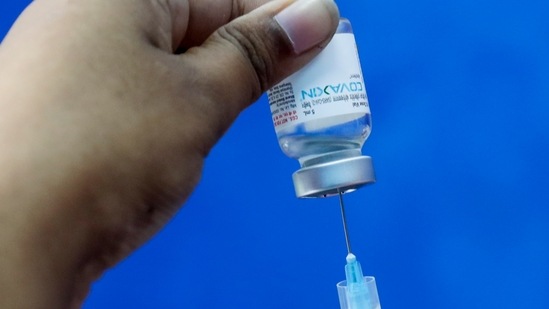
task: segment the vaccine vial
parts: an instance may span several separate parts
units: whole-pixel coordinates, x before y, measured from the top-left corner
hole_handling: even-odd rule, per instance
[[[346,19],[341,19],[336,33],[326,48],[304,68],[277,84],[267,92],[274,126],[280,147],[286,155],[299,161],[301,168],[292,175],[297,197],[324,197],[356,189],[375,180],[371,157],[363,156],[361,149],[371,130],[371,115],[354,36],[350,22]]]

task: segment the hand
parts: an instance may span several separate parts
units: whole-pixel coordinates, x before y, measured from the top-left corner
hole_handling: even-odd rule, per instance
[[[152,236],[177,210],[198,182],[204,157],[241,111],[258,98],[261,93],[311,60],[332,37],[338,22],[337,6],[330,0],[108,0],[85,1],[35,0],[20,17],[0,47],[0,223],[0,308],[63,308],[79,306],[94,279]]]

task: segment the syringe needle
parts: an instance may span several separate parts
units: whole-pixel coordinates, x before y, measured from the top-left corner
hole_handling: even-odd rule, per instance
[[[340,204],[340,208],[342,217],[344,231],[346,243],[348,254],[352,253],[351,252],[351,248],[350,241],[348,233],[346,218],[345,213],[343,198],[341,190],[338,187],[338,192]]]
[[[346,219],[344,203],[341,189],[338,188],[338,193],[345,237],[348,253],[346,259],[345,271],[346,275],[345,304],[347,309],[357,309],[372,308],[369,304],[369,295],[360,264],[357,260],[355,255],[351,252],[351,248]]]

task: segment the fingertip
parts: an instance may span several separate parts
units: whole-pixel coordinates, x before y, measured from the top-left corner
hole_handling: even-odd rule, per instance
[[[338,24],[339,16],[338,8],[333,0],[298,0],[287,7],[277,14],[274,18],[284,32],[291,43],[294,53],[298,55],[316,46],[329,39],[334,33]]]

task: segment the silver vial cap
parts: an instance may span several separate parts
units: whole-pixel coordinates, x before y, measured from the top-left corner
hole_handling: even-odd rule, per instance
[[[338,190],[345,192],[353,191],[367,184],[375,182],[375,175],[371,157],[367,156],[356,156],[354,157],[346,158],[312,165],[301,168],[293,174],[293,179],[296,195],[298,198],[313,197],[326,197],[338,194]]]

